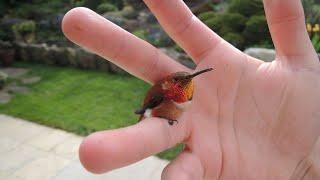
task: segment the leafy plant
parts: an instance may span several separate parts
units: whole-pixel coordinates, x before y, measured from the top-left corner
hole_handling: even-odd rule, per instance
[[[24,21],[20,23],[13,25],[12,29],[14,30],[12,31],[18,32],[22,34],[25,34],[35,32],[36,28],[36,23],[32,20],[26,20],[28,21]]]
[[[243,36],[245,37],[247,45],[248,44],[256,44],[270,42],[271,45],[271,35],[270,35],[266,19],[266,17],[262,15],[259,16],[254,16],[249,19],[246,24],[245,31],[244,29]]]
[[[314,45],[315,50],[318,52],[320,52],[320,35],[319,34],[315,34],[312,38],[311,40],[313,45]]]
[[[103,13],[115,11],[119,10],[117,8],[117,7],[112,4],[108,3],[104,3],[100,4],[97,8],[97,12],[99,13]]]
[[[204,22],[205,21],[215,17],[216,16],[215,12],[211,11],[207,11],[209,12],[205,12],[198,15],[198,18],[202,21]]]
[[[262,15],[264,14],[264,10],[262,0],[232,0],[229,7],[228,12],[237,13],[241,14],[247,17],[249,17],[253,15]]]

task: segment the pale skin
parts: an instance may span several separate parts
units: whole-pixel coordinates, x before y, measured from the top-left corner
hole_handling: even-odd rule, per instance
[[[171,126],[166,121],[159,118],[150,118],[130,127],[94,133],[87,137],[80,146],[79,154],[81,162],[86,169],[94,173],[102,173],[131,164],[182,142],[186,143],[186,149],[165,168],[162,174],[163,180],[180,179],[291,179],[307,178],[319,173],[320,147],[320,63],[306,31],[303,10],[300,0],[264,0],[265,9],[269,26],[277,54],[275,62],[267,63],[244,54],[226,42],[197,19],[181,0],[144,0],[166,31],[192,58],[197,65],[197,71],[212,66],[215,70],[195,78],[195,89],[192,103],[179,120],[178,124]],[[189,69],[177,63],[146,42],[139,39],[90,10],[83,8],[75,8],[67,13],[63,20],[62,27],[64,33],[73,42],[117,64],[132,74],[152,84],[168,74],[179,71],[190,71]]]

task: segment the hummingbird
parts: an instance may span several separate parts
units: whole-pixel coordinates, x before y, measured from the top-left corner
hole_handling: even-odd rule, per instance
[[[140,115],[139,122],[145,118],[156,117],[162,118],[168,121],[169,125],[172,125],[179,122],[177,120],[191,101],[193,96],[194,86],[194,82],[193,78],[199,75],[210,71],[214,68],[209,68],[199,71],[192,74],[187,72],[179,72],[173,73],[167,76],[160,80],[151,87],[148,91],[145,97],[143,104],[141,108],[135,111],[136,114]]]

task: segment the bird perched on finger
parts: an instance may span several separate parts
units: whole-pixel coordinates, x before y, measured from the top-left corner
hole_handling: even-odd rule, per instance
[[[169,125],[173,125],[175,122],[178,123],[177,119],[180,117],[184,110],[191,101],[192,99],[194,88],[194,82],[193,78],[199,75],[213,70],[213,68],[208,68],[191,74],[187,72],[178,72],[171,74],[157,82],[150,88],[145,97],[143,104],[141,108],[135,111],[135,113],[140,115],[139,121],[144,120],[142,119],[153,117],[157,117],[162,118],[168,121]]]

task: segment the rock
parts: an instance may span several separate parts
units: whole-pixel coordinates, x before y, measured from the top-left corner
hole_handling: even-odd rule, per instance
[[[29,72],[29,69],[21,68],[4,68],[0,70],[8,75],[8,77],[13,78],[17,78],[24,75]]]
[[[0,104],[4,104],[8,103],[11,99],[11,95],[8,93],[4,91],[0,91]]]
[[[257,48],[249,48],[244,51],[244,53],[245,53],[249,55],[258,59],[263,60],[267,62],[270,62],[274,60],[275,59],[275,55],[276,53],[274,49]]]
[[[78,49],[76,54],[77,56],[76,58],[78,63],[78,67],[79,67],[83,69],[96,69],[96,59],[95,54],[92,53],[88,51],[80,49]]]
[[[54,45],[49,48],[48,49],[48,57],[49,55],[48,59],[52,61],[49,61],[54,64],[61,65],[59,66],[64,66],[69,65],[68,59],[67,58],[64,53],[64,49],[56,46]]]
[[[96,59],[97,59],[96,62],[97,69],[102,71],[105,72],[110,72],[110,62],[107,60],[97,55],[95,56],[97,56]]]
[[[24,94],[29,92],[31,90],[27,87],[21,86],[19,86],[15,83],[12,83],[8,85],[5,89],[5,91],[9,92],[10,93],[20,93]]]
[[[67,60],[70,65],[76,67],[78,66],[77,57],[77,50],[73,48],[67,47],[65,48],[64,49],[64,56],[65,56]]]
[[[128,73],[124,70],[122,69],[118,66],[110,62],[109,66],[110,64],[110,72],[113,73],[123,75],[128,75]]]
[[[117,11],[115,12],[109,12],[104,14],[103,17],[104,17],[110,21],[127,30],[128,31],[133,31],[139,27],[139,23],[138,20],[134,19],[129,19],[125,18],[121,12],[122,11]]]
[[[41,79],[41,77],[36,76],[34,77],[24,78],[20,81],[24,84],[32,84],[40,81]]]
[[[182,64],[192,69],[195,69],[196,65],[194,63],[185,53],[179,52],[172,48],[160,48],[161,51],[166,54],[173,59]]]

